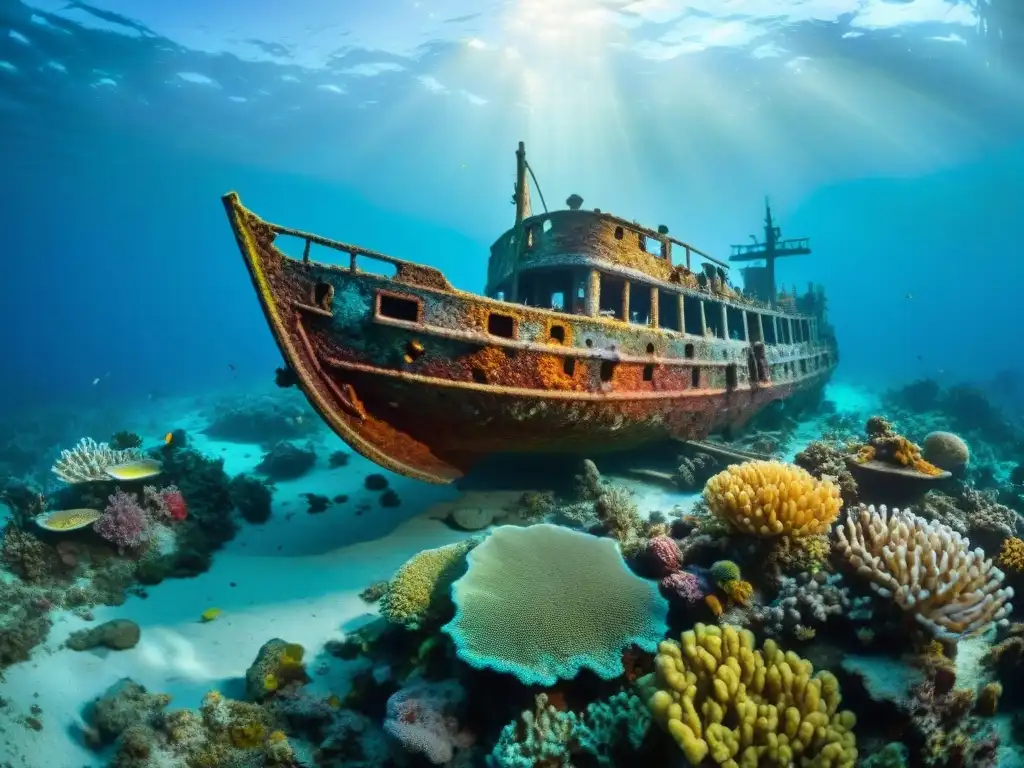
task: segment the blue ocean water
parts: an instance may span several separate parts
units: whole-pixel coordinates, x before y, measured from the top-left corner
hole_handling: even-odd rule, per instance
[[[724,259],[733,244],[762,240],[766,196],[784,237],[810,237],[812,254],[780,260],[778,278],[784,287],[823,284],[841,357],[826,394],[840,412],[864,421],[885,392],[922,380],[978,388],[1010,430],[1020,430],[1024,371],[1016,336],[1023,272],[1020,229],[1024,213],[1024,6],[1013,0],[699,0],[417,0],[173,3],[150,0],[0,0],[0,320],[4,377],[0,381],[0,480],[51,496],[60,492],[49,466],[85,436],[104,441],[120,429],[140,434],[145,448],[159,450],[174,429],[186,430],[204,455],[224,458],[228,475],[252,475],[261,456],[277,438],[316,443],[315,475],[278,479],[271,528],[248,528],[211,556],[217,583],[169,579],[118,608],[96,608],[94,619],[131,618],[143,627],[138,659],[62,663],[61,643],[80,618],[54,619],[53,654],[14,661],[0,695],[8,704],[0,762],[21,766],[104,764],[111,756],[73,733],[83,721],[82,707],[125,675],[192,708],[220,680],[230,696],[264,642],[278,635],[305,646],[315,686],[314,662],[368,607],[351,599],[343,614],[300,637],[306,614],[328,610],[327,590],[299,589],[327,567],[349,593],[386,579],[414,552],[460,540],[453,530],[418,518],[435,503],[459,504],[455,493],[384,472],[403,505],[383,507],[362,478],[382,471],[355,453],[344,467],[328,467],[330,453],[346,449],[297,393],[273,387],[273,370],[282,365],[219,198],[230,190],[269,221],[436,267],[458,290],[483,292],[490,246],[514,223],[515,148],[523,140],[538,184],[531,189],[534,213],[579,193],[585,205],[657,228]],[[969,478],[970,487],[1018,500],[1024,439],[979,432],[966,438],[990,472]],[[228,409],[270,400],[282,433],[247,441],[206,436],[204,429]],[[814,413],[780,439],[777,424],[763,427],[789,459],[832,424]],[[274,559],[293,560],[298,575],[235,599],[232,574],[286,568]],[[888,414],[917,443],[946,420],[912,413],[914,391]],[[369,505],[360,519],[306,515],[307,493]],[[629,485],[651,507],[691,506],[697,495]],[[48,662],[82,676],[82,694],[60,711],[61,673],[44,673]],[[222,669],[212,648],[241,637],[243,665]],[[480,764],[498,736],[480,725],[469,766]],[[195,624],[207,606],[225,610],[224,619]],[[32,714],[29,694],[43,688],[43,715]],[[367,748],[361,765],[387,765]],[[234,609],[235,632],[216,636]],[[11,584],[27,578],[8,562]],[[345,557],[365,570],[345,572]]]

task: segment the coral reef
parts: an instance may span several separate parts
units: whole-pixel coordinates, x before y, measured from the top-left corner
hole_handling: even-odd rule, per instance
[[[765,641],[762,651],[756,649],[753,633],[730,625],[719,627],[700,624],[682,634],[680,642],[668,640],[659,644],[655,676],[645,682],[652,690],[648,701],[653,717],[671,735],[692,765],[701,765],[706,758],[716,765],[755,766],[788,766],[792,764],[853,767],[858,757],[853,730],[856,720],[852,712],[838,710],[841,699],[837,679],[829,672],[814,673],[812,665],[791,652],[784,652],[771,640]]]
[[[452,760],[457,750],[467,748],[473,744],[473,735],[460,729],[457,713],[465,700],[465,692],[461,684],[453,679],[436,682],[421,681],[400,689],[388,699],[384,730],[401,744],[406,751],[412,754],[422,754],[434,765],[443,765]]]
[[[82,439],[74,448],[62,451],[60,457],[52,468],[52,472],[65,482],[70,484],[109,480],[107,469],[112,466],[145,458],[143,454],[136,446],[118,450],[105,443],[99,443],[88,437]]]
[[[783,577],[780,581],[779,593],[770,605],[754,609],[754,619],[761,624],[765,632],[772,636],[781,636],[788,633],[800,639],[808,639],[813,636],[816,628],[824,624],[831,618],[845,616],[849,618],[865,620],[871,618],[871,600],[867,597],[851,597],[849,588],[844,585],[842,574],[815,573],[804,573],[794,577]]]
[[[317,455],[311,443],[302,448],[286,441],[281,441],[273,445],[270,450],[266,452],[255,468],[254,472],[265,476],[272,481],[284,481],[297,479],[311,470],[316,463]]]
[[[709,480],[703,494],[712,512],[739,532],[760,536],[804,536],[825,533],[838,515],[842,504],[838,487],[829,480],[818,480],[802,468],[773,461],[753,461],[729,467]]]
[[[459,577],[466,567],[465,556],[475,544],[474,539],[420,552],[400,567],[391,580],[380,604],[381,614],[391,622],[416,630],[444,612],[451,584]]]
[[[664,634],[667,606],[654,585],[631,574],[614,542],[543,522],[529,527],[501,526],[467,555],[469,569],[451,587],[457,615],[443,629],[454,641],[459,659],[476,668],[490,668],[516,677],[524,684],[552,685],[560,679],[572,679],[584,667],[609,680],[623,674],[622,651],[631,644],[652,649]]]
[[[980,549],[968,550],[969,542],[949,527],[917,517],[910,513],[862,505],[848,511],[837,531],[837,551],[882,598],[889,599],[913,616],[921,626],[937,637],[954,640],[996,622],[1004,622],[1012,609],[1009,601],[1013,596],[1012,588],[1002,586],[1004,575]]]
[[[935,431],[928,434],[923,441],[921,451],[924,460],[940,469],[956,473],[962,472],[970,462],[970,451],[966,442],[959,436],[950,432],[942,431]]]

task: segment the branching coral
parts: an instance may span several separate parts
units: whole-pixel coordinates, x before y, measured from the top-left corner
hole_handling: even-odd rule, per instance
[[[106,443],[99,443],[88,437],[82,439],[72,450],[64,450],[52,468],[52,472],[65,482],[71,484],[106,480],[110,479],[106,471],[108,467],[137,460],[144,458],[144,454],[136,448],[128,448],[120,450],[112,448]]]
[[[536,695],[534,711],[523,711],[521,719],[505,726],[489,758],[489,764],[497,768],[573,768],[573,754],[581,753],[591,756],[601,768],[614,768],[613,747],[625,742],[635,751],[640,748],[650,724],[650,713],[640,699],[632,694],[621,692],[605,700],[592,702],[581,716],[571,712],[561,712],[551,705],[545,693]]]
[[[469,570],[452,586],[452,597],[457,609],[455,618],[442,629],[453,638],[459,658],[472,666],[497,670],[515,676],[525,684],[553,685],[558,679],[571,679],[584,667],[609,680],[623,674],[622,651],[632,643],[652,651],[664,632],[668,606],[653,584],[636,576],[628,569],[615,542],[550,524],[539,524],[528,527],[499,526],[468,555]]]
[[[771,640],[766,641],[762,650],[756,650],[754,634],[730,625],[718,627],[698,623],[693,630],[682,633],[681,642],[664,641],[659,645],[654,678],[643,681],[654,689],[647,701],[654,718],[674,738],[692,765],[714,764],[750,768],[793,765],[852,768],[857,758],[853,713],[838,711],[841,699],[837,679],[827,671],[814,674],[812,665],[792,652],[784,652]]]
[[[1004,575],[979,549],[969,551],[969,541],[947,526],[925,520],[908,512],[862,505],[848,511],[845,519],[838,529],[837,551],[861,576],[868,579],[873,590],[913,615],[924,628],[940,639],[955,639],[984,629],[994,622],[1004,622],[1011,610],[1012,588],[1002,586]]]
[[[700,489],[717,470],[720,463],[710,454],[699,452],[691,457],[680,457],[678,466],[673,478],[682,491],[694,491]]]
[[[839,513],[842,503],[838,487],[829,480],[817,480],[802,468],[774,461],[752,461],[732,466],[711,478],[705,488],[704,497],[713,513],[739,531],[763,537],[816,535],[827,532]]]
[[[419,628],[426,621],[441,607],[451,584],[463,571],[465,563],[465,555],[476,542],[471,539],[461,542],[420,552],[401,566],[392,579],[380,603],[381,614],[391,622],[403,625],[411,629]]]
[[[852,598],[840,574],[830,574],[820,571],[814,574],[804,573],[794,578],[783,577],[780,581],[780,593],[770,605],[755,609],[754,616],[764,627],[767,634],[777,636],[790,632],[799,637],[808,630],[825,623],[832,617],[847,615],[853,618],[871,618],[870,598]]]

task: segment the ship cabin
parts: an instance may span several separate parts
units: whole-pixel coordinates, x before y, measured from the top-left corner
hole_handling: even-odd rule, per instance
[[[658,364],[675,359],[692,361],[693,386],[731,389],[743,384],[755,387],[769,383],[790,383],[825,371],[836,363],[828,329],[821,329],[824,318],[796,312],[789,303],[756,301],[729,286],[729,266],[669,234],[666,226],[654,230],[599,210],[581,210],[582,199],[575,194],[566,201],[570,208],[525,216],[491,246],[485,295],[494,299],[575,316],[575,330],[564,343],[575,344],[582,340],[593,354],[603,347],[621,356],[652,359],[657,349]],[[514,337],[514,324],[495,322],[489,333]]]

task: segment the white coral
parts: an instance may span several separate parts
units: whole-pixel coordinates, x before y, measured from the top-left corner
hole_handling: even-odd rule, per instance
[[[82,439],[73,449],[62,451],[60,457],[52,467],[52,471],[62,480],[70,484],[106,480],[110,479],[106,472],[107,468],[115,465],[138,460],[144,458],[144,454],[138,449],[132,448],[121,450],[113,449],[106,443],[99,443],[87,437]]]
[[[1011,609],[1012,588],[1002,586],[1004,575],[980,549],[969,550],[970,541],[949,527],[897,509],[861,505],[847,510],[845,518],[837,528],[838,550],[880,596],[892,600],[936,637],[952,640],[987,629],[994,622],[1005,624]]]

